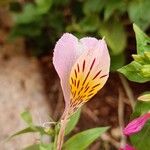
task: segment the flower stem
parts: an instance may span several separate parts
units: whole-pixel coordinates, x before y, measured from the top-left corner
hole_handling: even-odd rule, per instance
[[[62,117],[61,121],[60,122],[60,128],[57,141],[57,150],[61,150],[63,145],[65,132],[65,129],[67,125],[68,121],[68,111],[66,111]]]

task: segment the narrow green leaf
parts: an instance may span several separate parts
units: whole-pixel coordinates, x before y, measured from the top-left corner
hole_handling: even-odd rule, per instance
[[[9,140],[14,137],[22,134],[34,132],[38,132],[37,131],[29,127],[26,128],[21,130],[15,133],[8,138],[8,140]]]
[[[89,129],[82,132],[78,133],[77,134],[73,136],[65,142],[63,147],[64,149],[65,150],[83,150],[85,149],[93,142],[105,132],[108,128],[109,127],[99,127],[97,128]]]
[[[33,144],[35,145],[31,145],[23,149],[24,150],[40,150],[40,144]]]
[[[42,144],[44,143],[40,144],[40,150],[52,150],[52,144]]]
[[[48,134],[43,130],[45,129],[39,126],[35,126],[34,128],[28,127],[17,132],[10,136],[8,139],[9,140],[14,137],[20,135],[27,133],[38,132],[42,135],[43,134]]]
[[[40,145],[38,144],[34,144],[32,145],[31,145],[23,149],[24,150],[40,150]]]
[[[33,124],[32,117],[29,111],[25,111],[21,113],[21,116],[24,121],[29,125],[32,125]]]
[[[52,150],[52,144],[46,144],[40,143],[42,144],[34,144],[27,147],[22,150]]]
[[[149,51],[150,53],[150,39],[139,27],[135,24],[133,24],[133,28],[135,32],[136,38],[137,50],[137,54],[144,54],[144,52]]]
[[[69,121],[66,128],[65,133],[66,135],[70,133],[74,128],[78,122],[80,117],[81,111],[81,109],[78,110],[78,111],[69,118]]]

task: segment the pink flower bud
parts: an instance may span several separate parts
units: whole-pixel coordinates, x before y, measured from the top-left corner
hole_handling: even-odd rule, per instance
[[[119,150],[137,150],[135,148],[127,144],[126,144],[124,148],[120,148]]]
[[[123,133],[126,135],[131,135],[140,131],[141,131],[145,124],[148,120],[149,118],[150,120],[150,113],[147,113],[133,120],[124,128]]]

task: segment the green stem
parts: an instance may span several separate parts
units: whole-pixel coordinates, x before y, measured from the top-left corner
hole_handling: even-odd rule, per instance
[[[129,99],[132,109],[134,109],[135,103],[134,96],[132,90],[129,85],[128,81],[125,79],[123,75],[119,74],[119,76],[120,78],[125,91]]]
[[[68,121],[69,113],[68,115],[68,110],[66,111],[65,112],[60,122],[60,128],[57,140],[57,150],[61,150],[63,145],[65,133],[65,129],[67,125]]]

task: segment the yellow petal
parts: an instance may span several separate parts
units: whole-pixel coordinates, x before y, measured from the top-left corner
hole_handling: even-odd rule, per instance
[[[99,59],[98,61],[96,57],[93,57],[89,55],[86,56],[88,57],[83,57],[79,58],[73,67],[71,71],[69,83],[70,83],[71,93],[71,104],[75,105],[79,105],[86,102],[90,99],[102,88],[108,77],[108,74],[102,74],[102,70],[98,64],[99,64]]]

